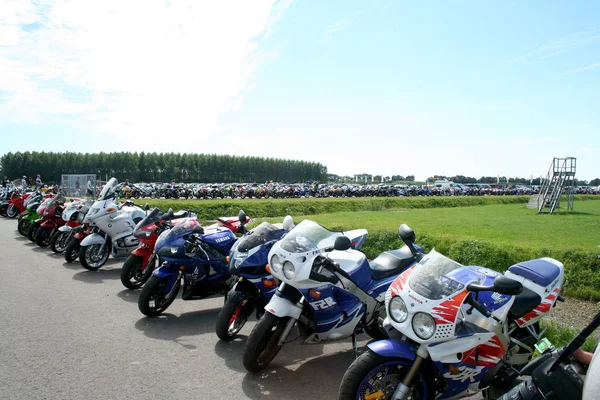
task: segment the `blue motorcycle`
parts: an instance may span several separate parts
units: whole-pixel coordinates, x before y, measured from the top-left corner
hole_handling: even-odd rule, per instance
[[[293,228],[294,224],[291,216],[287,216],[282,224],[275,225],[267,222],[262,223],[247,233],[234,244],[228,257],[230,274],[239,277],[227,295],[225,303],[217,318],[215,328],[217,336],[222,340],[231,340],[239,333],[252,313],[256,310],[258,319],[264,311],[264,307],[276,291],[278,284],[267,269],[268,257],[271,247]]]
[[[226,294],[230,286],[231,278],[226,259],[237,237],[229,229],[218,226],[205,229],[199,225],[198,221],[190,218],[182,221],[172,229],[162,233],[156,242],[155,251],[163,262],[162,266],[155,270],[141,292],[138,303],[140,311],[145,315],[151,317],[158,316],[168,308],[177,296],[183,280],[182,300],[196,300],[218,295]],[[246,221],[246,215],[240,211],[240,221]]]
[[[375,338],[384,338],[384,333],[379,324],[380,318],[385,317],[385,294],[388,287],[399,274],[416,263],[415,257],[407,247],[383,253],[370,263],[362,252],[352,249],[359,246],[366,236],[357,239],[353,232],[333,232],[310,220],[304,220],[293,229],[281,240],[274,244],[269,254],[269,264],[272,275],[281,282],[276,293],[265,307],[265,311],[249,336],[243,358],[244,367],[249,371],[254,372],[264,368],[272,361],[286,341],[293,328],[297,325],[302,343],[319,343],[352,337],[356,349],[355,335],[363,331]]]

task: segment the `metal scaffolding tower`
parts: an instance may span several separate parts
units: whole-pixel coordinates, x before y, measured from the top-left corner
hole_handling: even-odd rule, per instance
[[[548,171],[546,178],[541,186],[539,194],[532,196],[528,204],[528,208],[537,208],[538,213],[553,213],[556,209],[560,208],[560,201],[563,194],[567,196],[567,209],[572,212],[575,189],[576,158],[572,157],[558,158],[555,157]]]

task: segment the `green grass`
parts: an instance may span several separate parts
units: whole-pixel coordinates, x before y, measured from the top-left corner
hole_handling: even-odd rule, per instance
[[[541,320],[541,327],[546,329],[544,336],[557,348],[567,345],[580,331],[576,329],[563,325],[555,321],[547,320]],[[592,351],[597,341],[596,337],[590,336],[586,341],[582,347],[583,350],[590,352]]]

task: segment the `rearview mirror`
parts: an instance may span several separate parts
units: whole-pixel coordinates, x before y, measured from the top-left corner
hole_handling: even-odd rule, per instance
[[[174,214],[174,212],[172,208],[170,208],[167,213],[166,219],[170,219],[169,220],[173,218]]]
[[[349,238],[345,236],[341,236],[337,237],[334,243],[334,250],[343,251],[347,250],[351,248],[351,242]]]
[[[412,242],[416,241],[415,240],[415,234],[414,232],[409,226],[405,224],[401,224],[398,230],[399,236],[402,240],[402,241],[407,242],[407,241]]]
[[[204,230],[202,226],[198,225],[197,225],[192,229],[192,233],[197,234],[204,234]]]
[[[493,290],[498,293],[508,295],[517,295],[523,292],[523,286],[520,282],[501,275],[496,278],[493,283]]]
[[[247,217],[244,211],[242,210],[240,210],[238,216],[238,220],[239,218],[240,223],[245,224],[247,220]]]
[[[144,206],[144,210],[148,211],[150,208],[149,204],[147,202]]]
[[[293,218],[289,215],[287,215],[284,219],[282,225],[284,230],[290,230],[295,227],[294,223]]]

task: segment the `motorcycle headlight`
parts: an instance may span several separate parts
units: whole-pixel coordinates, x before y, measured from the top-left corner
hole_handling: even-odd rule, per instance
[[[390,302],[389,305],[388,313],[392,320],[398,323],[402,323],[407,320],[408,315],[408,311],[405,303],[400,296],[394,296]]]
[[[413,317],[412,322],[412,326],[414,331],[417,336],[424,340],[430,339],[434,334],[436,329],[436,325],[435,321],[431,315],[421,312],[417,312]]]
[[[134,237],[141,238],[147,238],[151,236],[152,232],[153,231],[147,230],[142,230],[134,233]]]
[[[283,265],[281,262],[280,258],[276,255],[272,255],[274,256],[271,258],[270,268],[275,272],[279,272],[282,269]]]
[[[159,250],[159,255],[169,257],[176,255],[178,253],[179,249],[178,247],[166,246]]]
[[[285,277],[286,278],[290,280],[294,279],[295,275],[295,268],[293,264],[290,261],[286,261],[283,265],[283,273]]]

